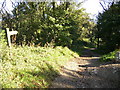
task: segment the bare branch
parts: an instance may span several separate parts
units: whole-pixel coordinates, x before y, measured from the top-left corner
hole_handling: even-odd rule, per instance
[[[15,7],[15,3],[11,0],[10,0],[12,4],[13,9]]]
[[[106,11],[106,9],[101,2],[99,2],[103,9]]]
[[[6,5],[6,0],[4,0],[2,4],[2,8],[4,8]],[[5,5],[5,6],[4,7],[4,5]]]

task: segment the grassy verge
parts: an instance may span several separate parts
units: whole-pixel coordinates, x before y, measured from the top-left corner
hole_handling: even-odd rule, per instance
[[[101,56],[100,61],[105,62],[115,60],[115,55],[117,51],[118,51],[120,50],[116,50],[114,51],[109,53]]]
[[[27,46],[23,47],[12,47],[11,49],[7,48],[0,48],[2,52],[0,55],[0,83],[1,83],[3,88],[47,88],[50,84],[53,79],[59,74],[60,67],[62,66],[70,59],[78,56],[79,55],[75,53],[66,47],[62,48],[64,47],[49,48],[51,47],[30,47]]]

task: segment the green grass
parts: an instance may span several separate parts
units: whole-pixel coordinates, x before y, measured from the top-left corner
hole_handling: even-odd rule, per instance
[[[50,85],[52,80],[59,74],[60,67],[64,65],[69,59],[79,56],[77,53],[75,53],[66,47],[58,47],[54,48],[48,47],[30,47],[26,46],[22,47],[20,46],[16,46],[18,47],[12,47],[10,50],[8,47],[4,48],[0,48],[0,51],[2,51],[0,58],[0,83],[1,83],[3,88],[46,88]]]
[[[115,55],[117,51],[118,51],[120,50],[116,50],[114,51],[109,53],[101,56],[100,61],[105,62],[115,60]]]

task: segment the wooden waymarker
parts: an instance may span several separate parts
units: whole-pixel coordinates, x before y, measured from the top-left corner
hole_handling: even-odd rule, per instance
[[[10,48],[11,46],[11,41],[10,36],[13,35],[15,35],[19,32],[15,31],[9,31],[9,28],[6,28],[7,32],[8,44]]]
[[[9,31],[10,36],[11,35],[14,35],[18,33],[17,31]]]

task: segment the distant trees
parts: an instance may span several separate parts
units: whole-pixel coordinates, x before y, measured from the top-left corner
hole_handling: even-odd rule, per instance
[[[102,13],[99,13],[98,17],[97,28],[98,28],[96,33],[96,37],[100,38],[99,39],[99,43],[100,45],[105,51],[109,52],[114,50],[120,48],[120,1],[115,3],[113,2],[111,5],[111,6]]]
[[[4,28],[8,27],[12,29],[12,28],[18,31],[17,39],[16,43],[19,44],[35,45],[39,45],[43,46],[47,44],[57,46],[55,45],[66,46],[70,46],[77,43],[78,41],[83,39],[83,38],[88,36],[90,28],[92,27],[90,19],[88,15],[84,10],[83,8],[78,9],[77,7],[78,5],[74,3],[66,2],[60,2],[59,4],[56,2],[50,2],[52,3],[44,2],[18,2],[16,6],[14,6],[13,12],[12,10],[13,15],[7,13],[8,15],[3,17],[3,24]]]

